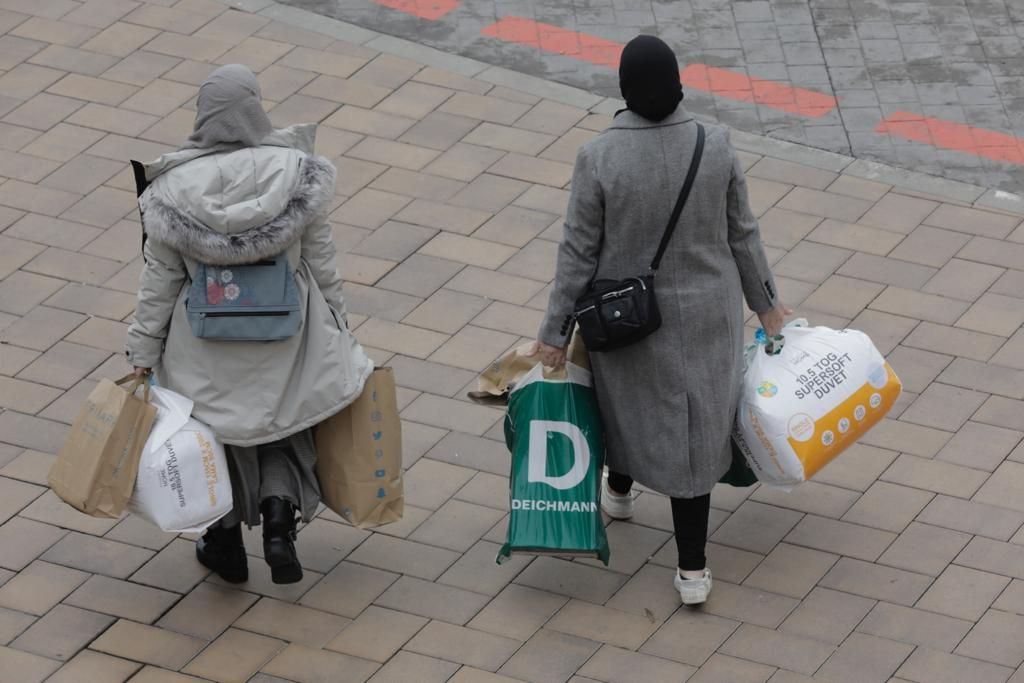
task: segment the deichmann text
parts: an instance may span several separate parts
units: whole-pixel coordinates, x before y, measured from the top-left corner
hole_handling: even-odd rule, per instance
[[[564,512],[597,512],[597,502],[557,501],[512,499],[512,508],[515,510],[522,510]]]

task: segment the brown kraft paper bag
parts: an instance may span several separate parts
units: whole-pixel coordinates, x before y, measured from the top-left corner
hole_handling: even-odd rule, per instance
[[[509,395],[516,383],[539,363],[539,358],[536,354],[535,342],[530,342],[513,349],[495,361],[479,375],[477,390],[468,392],[467,396],[474,402],[479,404],[497,406],[507,405]],[[589,355],[581,337],[574,333],[567,350],[567,361],[586,369],[590,370]]]
[[[359,398],[347,408],[318,425],[315,431],[317,455],[317,472],[323,504],[359,528],[373,527],[401,520],[404,509],[404,496],[402,476],[401,426],[398,412],[394,377],[392,368],[378,368],[369,377]]]
[[[148,383],[129,374],[115,382],[105,378],[93,389],[74,421],[48,475],[49,485],[60,498],[73,507],[92,516],[116,518],[122,514],[135,486],[140,457],[156,416],[156,408],[148,403]],[[134,393],[140,386],[144,386],[144,398],[138,398]]]

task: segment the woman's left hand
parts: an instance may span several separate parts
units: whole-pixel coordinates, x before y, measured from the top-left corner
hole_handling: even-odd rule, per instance
[[[784,306],[780,305],[776,307],[758,315],[762,327],[769,338],[775,337],[781,333],[784,326],[786,317],[793,315],[794,311]]]
[[[552,346],[538,340],[535,344],[534,351],[531,356],[539,355],[540,359],[544,366],[556,369],[562,368],[566,362],[566,349]]]

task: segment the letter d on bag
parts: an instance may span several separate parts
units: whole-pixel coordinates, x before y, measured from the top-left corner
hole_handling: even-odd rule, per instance
[[[529,442],[528,481],[532,483],[544,483],[556,489],[563,490],[574,488],[584,480],[590,467],[591,451],[584,433],[574,424],[562,421],[532,420],[530,424]],[[548,456],[548,436],[552,433],[560,434],[568,438],[571,445],[573,465],[565,474],[555,477],[547,476]]]

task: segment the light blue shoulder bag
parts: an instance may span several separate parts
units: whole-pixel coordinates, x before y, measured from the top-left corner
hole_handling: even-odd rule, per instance
[[[274,257],[249,264],[229,266],[214,266],[200,263],[186,299],[186,314],[195,337],[211,340],[234,341],[272,341],[286,339],[297,333],[302,324],[302,311],[292,269],[288,262],[287,252],[283,252]]]

